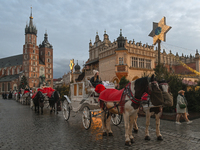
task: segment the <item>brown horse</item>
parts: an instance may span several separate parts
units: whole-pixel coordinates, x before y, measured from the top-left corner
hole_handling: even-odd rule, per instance
[[[58,91],[54,91],[49,99],[50,113],[51,114],[53,110],[56,114],[57,112],[57,108],[60,107],[60,103],[59,98],[60,100],[60,95]]]
[[[38,91],[33,99],[33,101],[35,108],[35,113],[36,111],[39,115],[39,107],[41,107],[41,114],[43,114],[44,101],[48,100],[45,92],[45,94],[44,94],[40,91]]]
[[[167,82],[165,81],[158,81],[160,89],[161,90],[153,90],[153,91],[148,102],[148,104],[142,104],[143,108],[144,113],[145,111],[146,117],[146,123],[145,136],[145,140],[150,140],[149,132],[148,128],[150,124],[150,117],[153,115],[155,115],[156,125],[156,132],[157,140],[163,140],[162,136],[160,132],[160,118],[162,114],[163,107],[169,106],[168,107],[174,106],[173,105],[173,97],[169,91],[169,86]],[[134,126],[134,131],[137,131],[138,129],[137,125],[136,123]],[[137,118],[135,121],[135,123],[137,122]]]

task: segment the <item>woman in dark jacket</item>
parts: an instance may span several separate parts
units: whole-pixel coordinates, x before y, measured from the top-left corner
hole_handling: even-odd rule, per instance
[[[95,76],[91,78],[90,81],[94,88],[99,84],[102,84],[102,82],[99,76],[99,72],[97,70],[93,70],[94,75]]]

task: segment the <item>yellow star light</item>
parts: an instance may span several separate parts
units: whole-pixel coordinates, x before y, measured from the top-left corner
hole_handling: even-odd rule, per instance
[[[159,41],[157,40],[166,41],[166,34],[171,28],[171,27],[166,25],[166,19],[164,16],[157,25],[157,27],[152,30],[154,36],[153,37],[153,43],[154,45]]]

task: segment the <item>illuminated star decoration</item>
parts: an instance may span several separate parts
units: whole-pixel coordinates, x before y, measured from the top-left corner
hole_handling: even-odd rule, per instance
[[[70,64],[69,67],[70,65],[70,70],[73,70],[74,64],[74,59],[73,59],[71,61],[70,59]]]
[[[161,22],[157,23],[153,22],[153,29],[149,35],[149,36],[153,37],[153,44],[155,45],[158,41],[159,40],[165,41],[166,39],[166,34],[171,28],[171,27],[166,25],[166,20],[164,16],[160,21]]]

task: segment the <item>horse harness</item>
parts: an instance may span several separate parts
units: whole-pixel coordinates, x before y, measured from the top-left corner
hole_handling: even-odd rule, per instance
[[[117,108],[118,112],[118,114],[120,114],[119,107],[117,106],[121,106],[121,114],[124,110],[124,108],[123,108],[126,102],[128,102],[130,99],[132,102],[131,106],[135,109],[139,109],[137,108],[142,107],[142,104],[148,104],[149,107],[150,103],[150,99],[148,95],[147,101],[142,101],[144,100],[135,98],[135,94],[134,96],[131,90],[131,83],[129,82],[126,87],[125,87],[121,97],[121,99],[119,103],[115,102],[114,101],[114,106],[108,109],[106,108],[104,108],[104,111],[109,110],[113,108]],[[151,90],[153,90],[149,88],[149,84],[148,85],[146,88],[147,88],[147,93],[150,94],[151,94]],[[127,96],[130,98],[127,100],[125,100],[126,95]],[[156,81],[151,82],[153,83]],[[147,82],[149,83],[149,81]]]
[[[117,108],[118,114],[120,114],[120,111],[118,106],[121,106],[121,114],[124,110],[124,108],[123,108],[126,102],[128,102],[128,100],[131,100],[132,102],[132,107],[135,109],[139,108],[143,103],[143,102],[145,102],[140,99],[135,98],[135,97],[131,91],[131,83],[128,83],[126,87],[125,87],[121,97],[121,99],[119,103],[115,102],[113,102],[114,104],[114,106],[108,109],[106,108],[104,108],[104,111],[108,110],[107,111],[113,108]],[[127,96],[130,98],[127,100],[125,100],[126,95]]]

